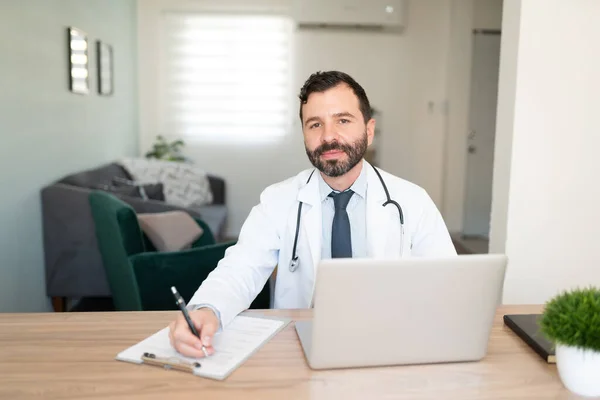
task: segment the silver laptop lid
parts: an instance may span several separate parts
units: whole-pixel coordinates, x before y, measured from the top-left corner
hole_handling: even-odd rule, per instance
[[[500,303],[507,259],[504,255],[467,255],[445,258],[416,258],[397,260],[355,259],[334,259],[321,261],[318,268],[315,295],[315,304],[309,365],[314,368],[325,368],[475,360],[484,357],[496,308]]]

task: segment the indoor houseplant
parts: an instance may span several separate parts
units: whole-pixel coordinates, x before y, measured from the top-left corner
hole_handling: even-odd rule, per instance
[[[181,153],[182,149],[186,144],[181,140],[176,140],[169,143],[163,136],[159,135],[151,150],[145,154],[145,158],[153,158],[161,160],[173,161],[182,162],[187,160]]]
[[[553,342],[555,346],[557,368],[563,384],[571,391],[579,395],[588,396],[600,396],[600,288],[588,287],[563,292],[550,300],[546,305],[540,323],[541,329],[545,336]]]

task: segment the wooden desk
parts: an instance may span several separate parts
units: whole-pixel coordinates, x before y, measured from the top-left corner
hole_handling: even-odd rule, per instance
[[[311,371],[307,366],[292,323],[228,378],[221,382],[195,377],[185,373],[115,361],[116,354],[165,326],[176,316],[176,312],[0,314],[0,399],[40,398],[83,399],[109,399],[118,398],[137,399],[192,398],[197,400],[212,399],[421,399],[573,399],[577,397],[567,392],[561,383],[554,365],[547,365],[502,323],[502,314],[539,312],[542,308],[529,306],[499,308],[491,338],[488,356],[482,362],[433,365],[386,367],[324,371]],[[273,310],[250,312],[289,317],[298,320],[310,318],[311,312],[306,310],[293,311]]]

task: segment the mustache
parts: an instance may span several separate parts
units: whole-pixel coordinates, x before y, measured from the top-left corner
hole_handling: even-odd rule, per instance
[[[325,152],[335,150],[340,150],[346,152],[344,153],[348,153],[352,151],[352,147],[348,145],[341,144],[338,142],[334,141],[334,142],[325,143],[320,146],[313,151],[314,156],[320,156]]]

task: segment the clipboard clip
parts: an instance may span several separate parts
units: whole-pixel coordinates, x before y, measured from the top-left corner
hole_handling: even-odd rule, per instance
[[[198,362],[187,362],[179,359],[175,357],[165,358],[158,357],[152,353],[144,352],[141,358],[143,363],[150,365],[161,367],[168,370],[172,369],[177,370],[193,373],[196,368],[200,368],[202,365]]]

